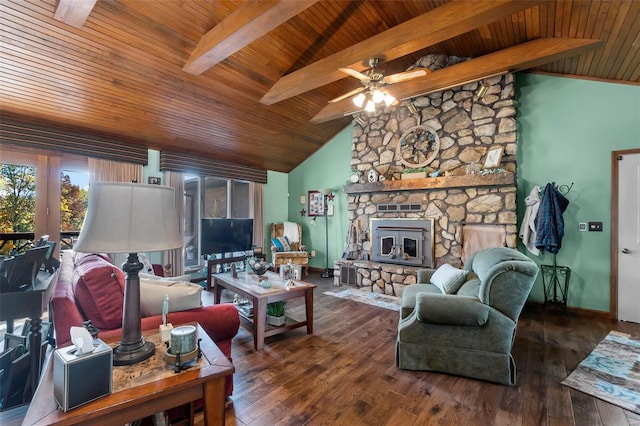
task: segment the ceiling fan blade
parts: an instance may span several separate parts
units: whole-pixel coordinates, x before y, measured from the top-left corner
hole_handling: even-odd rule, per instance
[[[371,80],[369,76],[358,71],[354,70],[350,68],[339,68],[339,70],[353,77],[357,78],[363,82],[365,83],[370,81]]]
[[[414,78],[428,75],[432,71],[426,68],[419,69],[403,72],[398,73],[388,76],[384,77],[384,82],[390,84],[396,83]]]
[[[329,101],[329,103],[333,103],[338,102],[349,97],[361,92],[366,89],[364,88],[366,87],[361,87],[353,90],[347,93],[333,99]]]

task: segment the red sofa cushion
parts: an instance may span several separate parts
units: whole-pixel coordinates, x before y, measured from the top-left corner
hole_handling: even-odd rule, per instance
[[[124,283],[125,277],[123,272],[99,255],[88,255],[75,260],[75,266],[72,281],[76,303],[86,318],[91,320],[92,324],[99,329],[116,329],[121,327],[122,323],[124,292]]]

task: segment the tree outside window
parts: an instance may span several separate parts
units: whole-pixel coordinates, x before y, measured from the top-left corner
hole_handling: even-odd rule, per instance
[[[25,232],[33,232],[35,227],[35,207],[36,171],[34,167],[5,164],[0,165],[0,232],[4,233]],[[8,242],[3,248],[1,254],[9,254],[14,247],[12,243]]]

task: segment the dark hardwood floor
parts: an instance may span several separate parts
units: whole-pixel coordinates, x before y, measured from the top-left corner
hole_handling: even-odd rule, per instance
[[[541,306],[528,305],[521,316],[513,352],[518,369],[516,386],[511,387],[436,373],[398,370],[394,363],[394,346],[398,316],[396,312],[322,294],[334,288],[332,279],[323,279],[314,271],[308,280],[317,284],[314,307],[314,335],[307,335],[303,328],[267,339],[263,351],[254,352],[252,335],[242,326],[233,344],[232,354],[236,370],[233,402],[227,408],[227,425],[577,425],[640,425],[640,416],[559,384],[612,329],[640,335],[640,325],[572,315],[553,309],[543,310]],[[304,315],[301,301],[288,303],[288,312],[293,316]],[[19,425],[22,413],[11,418],[0,412],[0,424]],[[196,424],[203,424],[202,414],[196,416]],[[205,303],[211,303],[211,294],[205,294]],[[223,293],[223,297],[231,298],[232,294]]]
[[[267,339],[264,350],[254,352],[251,334],[242,327],[234,342],[232,354],[236,370],[233,403],[227,410],[227,425],[548,425],[640,425],[640,416],[561,385],[562,381],[612,329],[640,335],[640,325],[571,315],[555,309],[544,310],[540,305],[528,305],[521,316],[513,352],[518,369],[516,386],[510,387],[436,373],[398,370],[393,362],[398,313],[325,295],[325,291],[334,289],[333,280],[323,279],[313,272],[310,281],[317,284],[314,309],[314,335],[308,335],[301,329]],[[290,303],[289,313],[303,315],[302,305]]]

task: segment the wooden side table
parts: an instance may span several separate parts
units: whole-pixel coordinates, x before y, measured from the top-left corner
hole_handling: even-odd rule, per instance
[[[160,343],[158,334],[155,330],[144,332],[145,340],[156,342],[156,352],[154,356],[137,364],[129,366],[114,367],[113,380],[113,392],[109,395],[66,412],[59,409],[53,395],[53,363],[49,362],[22,425],[68,425],[81,423],[88,425],[105,425],[122,424],[153,415],[159,412],[204,398],[205,425],[225,425],[225,377],[232,374],[235,369],[207,334],[197,323],[193,323],[197,330],[197,338],[202,338],[200,344],[203,356],[195,366],[178,373],[173,373],[173,367],[164,362],[164,344]],[[106,343],[116,343],[114,340]]]

